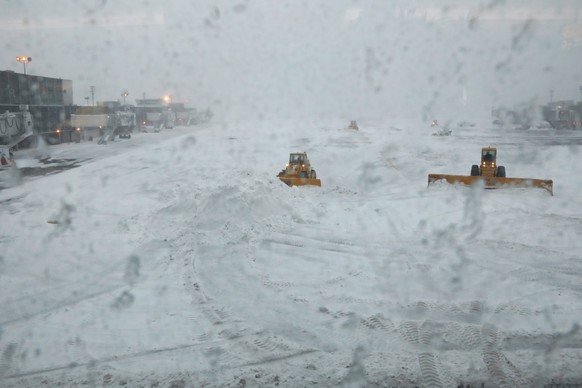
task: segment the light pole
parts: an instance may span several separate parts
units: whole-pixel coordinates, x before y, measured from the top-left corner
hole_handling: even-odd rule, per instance
[[[95,92],[95,86],[90,86],[90,89],[92,101],[92,106],[96,105],[95,104],[94,98]]]
[[[30,57],[23,56],[21,57],[16,57],[16,60],[19,62],[23,63],[24,73],[25,76],[26,74],[26,63],[28,63],[32,61],[32,58]]]
[[[121,95],[123,98],[123,104],[125,107],[126,103],[126,98],[129,94],[130,93],[126,90],[124,90]]]

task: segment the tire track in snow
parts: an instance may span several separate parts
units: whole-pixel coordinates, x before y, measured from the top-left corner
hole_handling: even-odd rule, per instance
[[[345,240],[337,239],[327,239],[317,238],[313,236],[306,236],[289,233],[290,234],[282,234],[278,236],[272,235],[270,237],[263,239],[263,243],[299,248],[320,250],[338,253],[351,254],[360,254],[366,248],[363,246],[359,246]]]
[[[379,330],[383,332],[388,335],[392,334],[397,333],[397,329],[394,323],[389,319],[385,318],[380,314],[376,314],[368,318],[363,318],[361,321],[362,325],[363,325],[369,329],[374,330]]]
[[[416,306],[410,306],[409,311],[411,315],[421,313],[430,315],[435,314],[443,318],[443,323],[419,324],[423,321],[405,321],[397,325],[379,315],[375,315],[361,319],[360,324],[369,330],[383,332],[388,337],[396,333],[407,342],[420,348],[417,354],[422,380],[421,385],[439,387],[453,386],[456,382],[450,377],[453,373],[445,368],[439,360],[439,352],[449,350],[472,351],[481,351],[482,359],[491,378],[502,386],[527,386],[521,372],[509,360],[495,344],[496,340],[477,323],[482,322],[485,314],[492,315],[509,313],[532,317],[539,312],[517,305],[487,306],[479,301],[472,301],[461,304],[435,303],[421,300]],[[317,240],[295,235],[293,242],[286,245],[304,249],[318,249]],[[332,293],[329,297],[344,303],[361,303],[368,304],[372,302],[363,298],[340,297]],[[324,250],[349,254],[354,254],[358,247],[348,245]],[[350,277],[343,275],[330,279],[323,283],[330,285],[342,282]],[[338,312],[335,317],[348,316],[349,312],[344,313]],[[285,246],[284,239],[271,239]],[[388,305],[394,307],[389,303],[384,302],[377,305]],[[329,245],[329,240],[318,239]],[[536,340],[522,345],[526,347]],[[455,322],[459,320],[466,323]]]
[[[227,322],[231,319],[231,314],[226,307],[216,303],[203,287],[202,280],[198,273],[197,266],[197,262],[198,252],[195,244],[192,243],[193,235],[191,229],[182,225],[177,235],[170,239],[172,250],[171,256],[178,258],[183,261],[183,267],[179,270],[185,287],[194,304],[200,307],[203,314],[211,325],[221,325]],[[174,220],[166,220],[163,214],[158,216],[165,219],[156,222],[171,222],[174,231],[176,226]],[[205,333],[200,335],[207,335]]]
[[[514,257],[512,261],[514,267],[505,274],[527,282],[543,283],[551,287],[572,292],[578,295],[582,294],[582,266],[580,263],[580,258],[564,252],[539,246],[521,244],[516,242],[483,240],[476,243],[484,249],[493,251],[492,257],[506,257],[506,254],[499,254],[499,250],[517,251],[529,254],[522,259],[518,257]],[[549,262],[548,257],[552,258]]]
[[[158,229],[162,228],[173,233],[166,237],[171,250],[170,255],[170,265],[174,266],[176,274],[182,279],[183,286],[194,304],[206,321],[206,325],[197,320],[201,317],[197,315],[192,319],[196,321],[195,327],[198,332],[193,336],[203,342],[212,341],[216,335],[220,338],[229,339],[238,338],[248,334],[246,328],[237,325],[238,320],[234,318],[228,308],[216,302],[212,296],[208,294],[204,288],[202,279],[198,273],[197,264],[198,250],[196,240],[199,236],[193,233],[194,228],[189,221],[179,219],[176,214],[180,215],[184,214],[183,209],[188,209],[191,205],[180,201],[180,206],[171,205],[168,209],[161,209],[152,220],[152,228]]]
[[[42,315],[46,314],[79,304],[104,295],[116,292],[127,287],[124,283],[115,287],[108,287],[104,289],[90,293],[91,292],[81,292],[82,296],[63,300],[57,297],[55,302],[46,299],[41,303],[37,303],[42,306],[34,309],[32,312],[21,311],[20,313],[16,312],[9,316],[9,318],[0,322],[0,324],[7,326],[13,324],[26,320],[32,319]]]
[[[451,321],[438,322],[434,321],[418,321],[410,320],[396,323],[377,314],[361,320],[361,325],[370,330],[380,330],[389,337],[395,334],[406,342],[418,348],[418,360],[420,368],[423,386],[445,387],[452,386],[456,382],[451,380],[452,372],[447,370],[439,360],[439,353],[452,350],[461,351],[480,351],[483,363],[489,375],[488,381],[494,382],[495,386],[506,387],[527,387],[533,383],[526,378],[517,366],[513,364],[503,351],[504,347],[511,351],[519,349],[549,349],[555,339],[553,335],[528,335],[512,340],[512,333],[507,333],[502,336],[498,328],[490,324],[467,324]],[[582,348],[582,335],[578,335],[579,339],[571,338],[564,347]],[[543,341],[546,345],[540,345],[539,341]]]
[[[582,271],[571,268],[564,268],[560,269],[549,266],[549,268],[543,269],[534,269],[526,267],[522,267],[509,272],[508,274],[521,280],[528,282],[543,283],[556,289],[567,290],[578,295],[582,295],[582,284],[579,283],[582,278]]]
[[[286,247],[286,253],[291,256],[295,256],[292,250],[299,249],[303,256],[305,251],[310,251],[310,257],[318,254],[313,252],[322,251],[345,255],[356,256],[361,255],[364,247],[358,246],[345,240],[335,238],[333,239],[317,238],[312,236],[306,237],[295,234],[272,234],[267,238],[263,239],[258,246],[259,250],[269,251],[274,250],[280,252],[282,247]],[[257,271],[262,271],[259,276],[264,285],[277,291],[284,292],[290,300],[303,303],[309,303],[309,298],[304,296],[299,296],[295,290],[300,286],[292,281],[284,280],[272,280],[270,274],[262,268]],[[327,294],[330,299],[334,298],[333,293],[330,295],[326,288],[330,286],[337,286],[352,278],[356,278],[362,275],[362,271],[350,271],[343,275],[338,275],[324,281],[319,285],[313,285],[318,288],[317,293],[325,298]],[[356,303],[360,301],[352,298],[342,296],[341,299],[345,302]],[[362,303],[376,303],[372,300],[366,300]],[[276,246],[274,249],[272,245]]]
[[[210,281],[201,276],[198,269],[200,253],[191,243],[192,235],[186,229],[174,240],[175,256],[183,258],[184,266],[182,278],[192,300],[200,309],[209,325],[207,330],[197,337],[205,341],[213,337],[212,332],[216,338],[228,340],[228,346],[213,346],[209,353],[213,358],[214,365],[257,365],[297,356],[315,351],[282,339],[263,335],[248,336],[250,332],[262,331],[261,327],[252,329],[245,326],[245,320],[235,315],[228,306],[220,303],[221,296],[212,294],[205,289],[205,282]],[[268,275],[252,272],[259,281],[258,284],[278,290],[292,290],[294,286],[291,282],[271,280]],[[249,267],[253,266],[253,252],[243,252],[242,263]]]
[[[436,323],[426,321],[419,325],[418,321],[404,321],[398,325],[398,332],[403,339],[409,343],[418,347],[418,359],[422,381],[420,385],[432,387],[446,387],[451,386],[452,381],[447,381],[444,373],[441,369],[437,360],[437,355],[431,351],[433,338],[436,334],[431,327]]]
[[[527,387],[532,385],[527,383],[520,372],[506,357],[499,348],[499,332],[498,328],[492,325],[484,325],[481,332],[484,347],[482,352],[483,360],[489,373],[491,380],[495,382],[496,386],[509,388],[518,387]]]
[[[437,365],[436,357],[434,353],[419,353],[418,357],[423,386],[434,387],[444,387],[450,385],[443,385],[443,382],[440,376],[439,369]]]
[[[458,348],[461,350],[469,350],[480,349],[483,344],[480,325],[473,325],[461,324],[457,322],[447,322],[445,331],[442,338],[447,343],[453,348]]]
[[[0,348],[1,352],[0,357],[0,380],[4,376],[8,374],[12,366],[13,360],[16,354],[17,350],[17,344],[14,342],[9,342],[4,348]]]
[[[203,314],[211,326],[227,324],[232,320],[232,315],[225,306],[215,303],[212,297],[207,294],[202,285],[202,280],[199,275],[196,266],[196,250],[190,245],[187,232],[183,232],[174,243],[179,247],[175,254],[176,257],[181,257],[184,261],[184,269],[182,275],[185,287],[194,304],[199,306]],[[237,336],[230,330],[228,336]]]
[[[164,348],[149,349],[144,351],[95,359],[87,362],[77,362],[51,367],[13,373],[5,373],[4,376],[0,375],[1,380],[8,380],[39,375],[44,375],[65,370],[71,370],[88,367],[94,368],[106,365],[111,362],[115,363],[134,360],[160,354],[175,354],[175,357],[194,357],[188,352],[195,350],[198,358],[206,359],[207,363],[193,371],[235,369],[243,366],[256,365],[290,359],[294,357],[300,357],[318,351],[314,349],[299,347],[282,339],[259,335],[251,335],[235,339],[222,339],[209,342],[189,344]]]
[[[122,289],[129,287],[134,281],[141,282],[147,280],[148,276],[143,274],[143,260],[138,260],[142,253],[149,249],[149,254],[153,253],[162,255],[165,250],[165,245],[156,243],[143,246],[136,250],[137,253],[130,255],[128,259],[117,261],[101,271],[92,273],[90,279],[81,279],[75,282],[60,284],[30,295],[23,296],[0,303],[2,314],[0,318],[0,324],[8,325],[33,318],[79,304],[104,295],[117,292]],[[128,260],[132,261],[137,256],[138,275],[133,274],[130,279],[119,279],[119,274],[128,269]],[[162,260],[156,260],[146,272],[150,272],[162,265]]]

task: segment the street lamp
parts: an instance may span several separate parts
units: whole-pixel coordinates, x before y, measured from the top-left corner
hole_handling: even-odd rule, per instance
[[[165,95],[163,98],[164,102],[169,103],[167,104],[171,103],[172,99],[171,95]]]
[[[123,98],[123,103],[124,107],[126,103],[126,98],[129,94],[130,93],[126,90],[124,90],[121,95]]]
[[[32,61],[32,58],[30,57],[23,56],[21,57],[16,57],[16,60],[19,62],[23,63],[24,71],[25,76],[26,74],[26,63],[28,63]]]

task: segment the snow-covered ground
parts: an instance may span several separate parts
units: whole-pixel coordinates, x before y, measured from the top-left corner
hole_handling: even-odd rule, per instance
[[[347,130],[348,122],[282,122],[215,123],[157,133],[144,133],[103,146],[94,143],[64,144],[38,151],[17,151],[16,162],[21,167],[40,166],[34,155],[50,153],[52,160],[77,161],[79,166],[49,175],[25,177],[21,185],[0,191],[0,383],[5,387],[42,386],[140,386],[321,387],[408,386],[453,387],[463,383],[491,387],[528,387],[554,383],[582,383],[582,217],[580,132],[508,131],[481,126],[453,128],[451,136],[434,136],[429,124],[407,120],[359,121],[359,131]],[[427,188],[428,173],[468,174],[484,146],[498,146],[498,163],[505,165],[509,177],[554,179],[554,197],[539,189],[486,190],[438,184]],[[307,151],[323,187],[287,187],[275,177],[293,151]]]

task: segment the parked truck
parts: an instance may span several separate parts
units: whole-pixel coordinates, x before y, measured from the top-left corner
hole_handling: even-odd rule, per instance
[[[0,169],[5,169],[15,166],[12,149],[33,134],[33,122],[32,117],[26,106],[21,106],[21,110],[18,112],[7,112],[0,114]]]
[[[32,116],[26,106],[21,106],[21,110],[18,112],[7,112],[0,114],[0,146],[11,148],[27,138],[33,134],[33,123]]]
[[[550,123],[553,128],[558,129],[582,129],[582,102],[575,103],[573,100],[566,100],[564,101],[558,101],[552,102],[542,107],[542,113],[544,120]]]
[[[122,139],[131,139],[131,133],[135,130],[137,125],[135,113],[130,111],[117,111],[107,116],[107,122],[105,128],[103,128],[101,136],[97,144],[107,144],[107,142],[112,141],[118,136]]]

